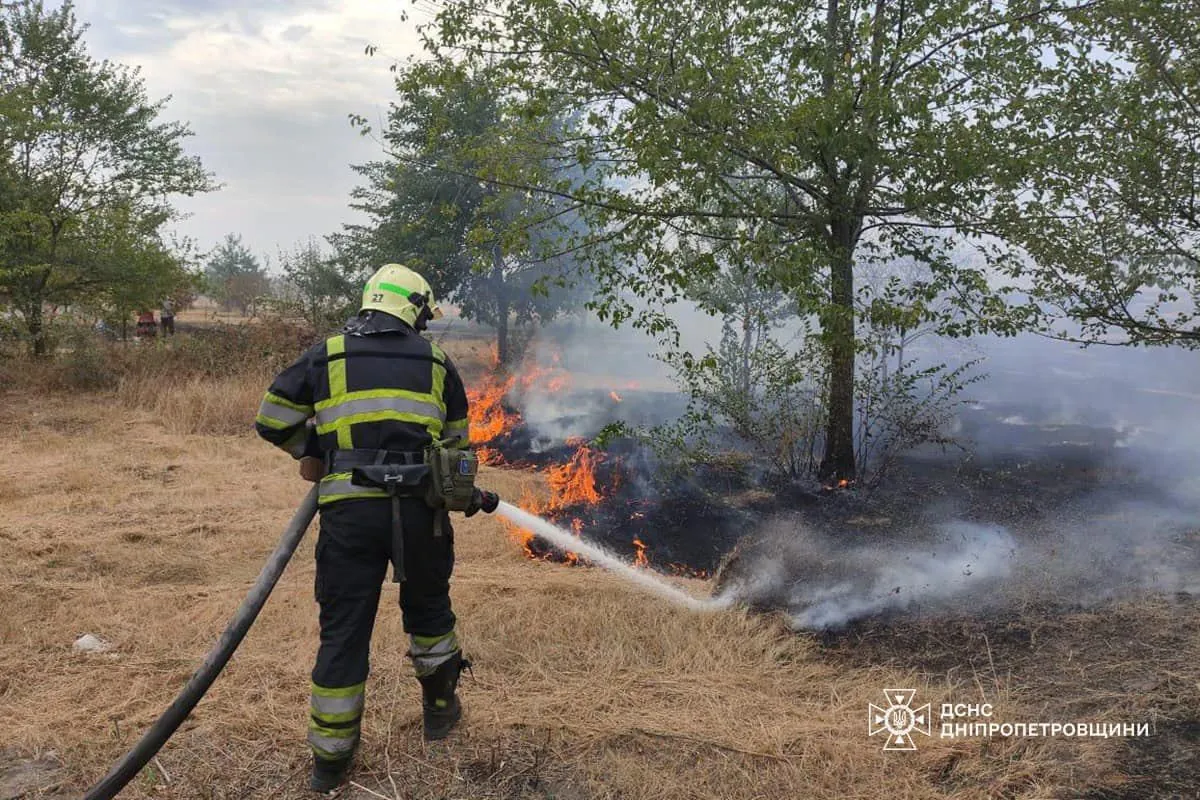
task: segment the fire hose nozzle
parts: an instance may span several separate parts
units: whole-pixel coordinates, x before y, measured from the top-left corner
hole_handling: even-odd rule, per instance
[[[481,510],[489,514],[495,512],[498,506],[500,499],[497,493],[491,491],[475,488],[470,507],[465,511],[465,516],[469,517]]]

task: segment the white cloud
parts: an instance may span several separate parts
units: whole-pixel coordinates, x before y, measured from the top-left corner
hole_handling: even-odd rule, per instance
[[[271,254],[309,236],[330,233],[355,216],[348,208],[349,192],[357,180],[348,165],[380,157],[379,144],[359,136],[349,125],[348,114],[382,119],[393,94],[390,62],[420,52],[416,25],[426,17],[404,18],[408,4],[398,0],[314,0],[299,2],[208,0],[175,2],[80,0],[75,5],[79,19],[92,25],[85,39],[94,55],[141,68],[151,98],[173,95],[165,115],[188,121],[195,133],[188,146],[226,187],[220,192],[179,203],[192,216],[178,227],[205,247],[215,243],[227,232],[240,232],[256,252]],[[373,59],[363,52],[368,43],[380,47]]]

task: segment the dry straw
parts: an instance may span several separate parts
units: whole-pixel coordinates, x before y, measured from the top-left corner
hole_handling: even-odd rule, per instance
[[[452,593],[474,673],[463,681],[467,716],[461,734],[430,748],[419,739],[419,688],[412,677],[392,585],[386,586],[375,635],[364,743],[351,798],[604,798],[659,799],[1047,797],[1072,783],[1079,759],[1065,759],[1061,746],[1045,741],[977,743],[922,741],[918,753],[882,753],[879,740],[867,738],[867,707],[885,687],[912,686],[933,703],[977,691],[967,677],[955,685],[881,667],[849,668],[774,619],[737,612],[698,614],[662,604],[598,570],[527,561],[496,519],[482,515],[455,523],[459,561]],[[45,755],[65,767],[41,796],[72,796],[103,773],[170,701],[238,604],[304,490],[289,459],[255,439],[248,428],[264,381],[256,370],[213,380],[187,377],[139,386],[127,383],[109,395],[7,394],[0,410],[0,606],[0,714],[7,762]],[[183,728],[124,796],[131,798],[302,798],[308,755],[303,741],[309,672],[317,639],[310,537],[231,665]],[[513,499],[541,480],[533,472],[485,470],[482,481]],[[80,655],[70,647],[76,637],[89,631],[114,644],[112,654]]]

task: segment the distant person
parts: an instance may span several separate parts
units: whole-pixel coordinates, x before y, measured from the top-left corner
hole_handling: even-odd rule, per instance
[[[138,313],[135,330],[135,336],[139,338],[154,338],[157,334],[157,325],[153,311],[148,310],[144,310]]]
[[[173,302],[169,299],[164,299],[161,305],[160,314],[160,320],[163,336],[169,335],[173,336],[175,332]]]

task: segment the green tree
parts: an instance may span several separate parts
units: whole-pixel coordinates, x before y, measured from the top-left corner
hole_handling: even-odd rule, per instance
[[[1115,0],[1097,5],[1079,23],[1088,38],[1107,54],[1103,59],[1075,58],[1070,77],[1043,103],[1045,123],[1060,133],[1034,192],[1011,200],[1002,234],[1026,246],[1033,259],[1015,265],[1014,275],[1028,280],[1032,294],[1045,306],[1044,327],[1065,338],[1150,345],[1177,344],[1200,346],[1200,20],[1195,3],[1178,0]]]
[[[190,132],[185,124],[159,121],[166,101],[150,102],[136,70],[90,58],[81,39],[86,29],[77,22],[70,2],[51,10],[39,0],[21,0],[0,7],[0,290],[8,295],[22,320],[35,355],[47,352],[42,310],[47,306],[89,302],[107,292],[114,297],[135,282],[126,272],[157,278],[177,270],[178,263],[162,249],[157,230],[174,216],[167,199],[173,195],[191,195],[214,188],[198,160],[185,154],[181,145]]]
[[[354,167],[367,182],[354,191],[352,207],[369,215],[368,224],[348,226],[332,239],[345,265],[357,273],[390,261],[399,261],[425,273],[437,292],[460,307],[464,316],[496,327],[499,360],[506,364],[513,360],[509,324],[539,322],[554,318],[575,295],[564,290],[576,268],[569,255],[555,252],[563,232],[579,222],[572,206],[555,198],[537,197],[480,180],[479,151],[523,142],[525,164],[537,163],[539,145],[527,132],[551,128],[554,115],[546,111],[527,123],[512,116],[484,75],[452,64],[411,63],[397,69],[397,93],[383,137],[391,159]]]
[[[666,306],[717,268],[703,252],[712,242],[731,241],[771,266],[765,281],[793,298],[798,316],[816,318],[829,370],[824,389],[828,411],[819,474],[827,480],[855,478],[854,420],[859,270],[909,259],[924,266],[926,277],[871,305],[887,302],[952,336],[985,329],[1009,334],[1030,323],[1030,308],[1006,304],[990,279],[1021,254],[993,232],[998,199],[1021,190],[1045,164],[1044,93],[1062,86],[1057,48],[1071,49],[1072,21],[1095,2],[933,0],[615,0],[603,3],[564,3],[557,0],[466,0],[446,5],[425,33],[433,58],[488,65],[507,102],[531,115],[569,98],[581,116],[553,142],[560,163],[588,166],[590,178],[582,185],[530,175],[523,160],[504,147],[477,150],[487,181],[570,199],[589,219],[587,243],[604,240],[605,253],[588,255],[601,289],[594,305],[609,318],[672,334]],[[960,258],[964,238],[974,247],[973,260]],[[630,300],[630,294],[652,304],[647,311]],[[948,312],[934,301],[952,298]],[[747,223],[730,233],[729,220]]]
[[[330,328],[352,315],[361,299],[361,282],[354,279],[338,266],[333,257],[325,252],[315,238],[298,245],[290,252],[280,252],[279,261],[284,280],[280,293],[285,308],[296,312],[318,331]]]
[[[240,235],[230,233],[209,255],[205,268],[205,282],[208,290],[224,309],[236,308],[243,315],[252,308],[258,299],[269,292],[270,283],[264,268],[257,257],[243,243]]]
[[[105,320],[112,328],[123,332],[130,317],[141,310],[157,308],[163,299],[171,296],[189,283],[190,278],[178,253],[159,237],[157,220],[136,220],[127,209],[110,209],[106,215],[91,215],[82,229],[87,240],[95,246],[97,254],[92,266],[94,276],[98,279],[95,290],[75,303],[79,308]]]

